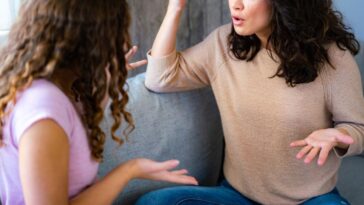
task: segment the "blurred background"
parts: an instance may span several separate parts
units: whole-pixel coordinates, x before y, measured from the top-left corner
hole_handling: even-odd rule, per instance
[[[228,0],[188,0],[187,6],[181,21],[180,31],[179,29],[177,48],[184,49],[193,45],[201,41],[212,31],[219,26],[230,22],[230,14],[228,6]],[[145,58],[146,53],[151,47],[156,34],[162,21],[168,4],[168,0],[129,0],[132,17],[132,25],[130,29],[133,43],[141,48],[135,58],[135,60]],[[364,13],[361,8],[364,8],[364,0],[334,0],[335,7],[344,14],[345,22],[352,28],[358,39],[363,45],[364,39]],[[0,44],[4,43],[8,31],[12,23],[15,19],[21,0],[0,0]],[[357,57],[359,65],[364,73],[364,45],[361,52]],[[145,66],[130,73],[131,76],[145,71]],[[362,78],[364,81],[364,75],[363,73]]]

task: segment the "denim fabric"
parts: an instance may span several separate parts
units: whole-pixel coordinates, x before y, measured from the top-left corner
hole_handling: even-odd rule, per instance
[[[220,185],[221,186],[213,187],[185,186],[181,187],[167,188],[148,193],[139,199],[135,205],[258,205],[260,204],[244,196],[235,190],[228,182],[224,180]],[[336,188],[334,190],[329,193],[319,196],[313,198],[303,203],[302,205],[349,205],[349,202],[342,198]]]

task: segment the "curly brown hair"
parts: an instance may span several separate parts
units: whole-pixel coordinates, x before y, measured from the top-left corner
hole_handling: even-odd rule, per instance
[[[79,0],[32,0],[25,1],[20,10],[19,17],[11,29],[7,43],[0,53],[0,143],[3,138],[2,130],[4,125],[4,119],[8,113],[7,108],[11,103],[16,103],[16,93],[27,88],[36,79],[44,79],[51,80],[55,72],[71,71],[76,76],[72,84],[72,100],[81,102],[83,110],[81,118],[88,131],[88,139],[92,155],[95,160],[102,160],[105,141],[105,134],[101,129],[99,125],[103,118],[103,110],[100,105],[107,92],[112,100],[110,108],[114,122],[111,128],[112,139],[121,145],[124,141],[121,137],[115,136],[116,131],[124,119],[128,124],[124,131],[125,138],[135,128],[131,114],[125,110],[129,98],[125,87],[127,75],[126,62],[124,55],[126,50],[130,47],[128,30],[130,22],[127,0],[89,0],[85,1]],[[107,71],[110,75],[109,82],[107,78]]]
[[[342,50],[349,50],[354,56],[360,51],[360,45],[351,31],[343,22],[342,14],[334,10],[332,0],[270,0],[272,7],[272,14],[271,27],[272,31],[267,44],[271,56],[275,61],[279,60],[280,64],[276,73],[273,77],[280,77],[285,78],[287,84],[293,87],[298,84],[313,82],[319,74],[325,63],[330,63],[330,59],[328,55],[328,49],[330,44],[335,43]],[[228,42],[230,50],[235,57],[241,60],[252,61],[258,53],[262,46],[260,40],[255,34],[250,36],[241,36],[237,34],[233,28],[228,38]],[[272,51],[277,55],[278,59],[273,58]]]

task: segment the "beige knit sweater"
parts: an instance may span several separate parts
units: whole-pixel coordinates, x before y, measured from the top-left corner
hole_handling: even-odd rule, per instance
[[[253,61],[249,62],[234,59],[228,52],[227,37],[231,30],[231,25],[226,25],[217,29],[202,42],[197,45],[182,52],[174,52],[163,58],[148,57],[149,63],[146,76],[146,87],[157,92],[168,92],[189,90],[211,85],[221,114],[226,144],[224,167],[225,177],[232,186],[247,197],[263,204],[298,204],[312,197],[329,192],[335,187],[341,155],[336,150],[331,152],[325,165],[321,167],[317,165],[316,161],[306,165],[303,161],[294,158],[301,148],[290,148],[290,143],[296,140],[303,139],[315,130],[333,127],[342,127],[348,131],[355,141],[344,156],[362,153],[364,145],[364,127],[350,122],[364,123],[364,102],[360,75],[358,67],[349,51],[343,51],[333,44],[329,49],[329,55],[336,70],[326,65],[324,70],[314,82],[299,85],[293,88],[288,86],[283,78],[270,78],[277,70],[279,64],[272,60],[266,49],[261,49]]]

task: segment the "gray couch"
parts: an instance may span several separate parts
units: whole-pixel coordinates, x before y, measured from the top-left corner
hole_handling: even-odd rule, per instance
[[[181,161],[181,167],[188,168],[193,176],[196,176],[202,185],[213,185],[217,183],[221,172],[223,149],[223,135],[219,115],[213,95],[209,88],[189,92],[166,94],[158,94],[148,91],[144,86],[144,74],[128,79],[130,98],[130,102],[127,109],[133,114],[136,125],[136,130],[130,135],[129,142],[119,149],[109,140],[106,146],[105,160],[100,169],[100,176],[104,175],[114,167],[120,163],[131,158],[138,157],[146,157],[158,160],[162,160],[176,158]],[[364,204],[364,156],[360,155],[344,159],[340,172],[338,187],[341,193],[354,205],[359,205]],[[151,190],[174,185],[165,183],[145,181],[134,181],[128,185],[126,189],[115,202],[115,204],[132,204],[141,195]],[[110,123],[106,120],[104,126]]]

